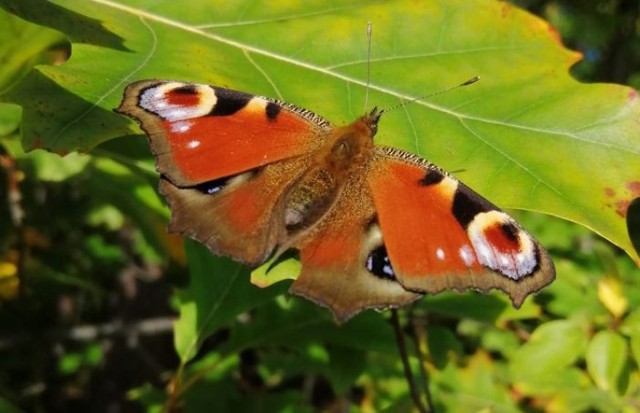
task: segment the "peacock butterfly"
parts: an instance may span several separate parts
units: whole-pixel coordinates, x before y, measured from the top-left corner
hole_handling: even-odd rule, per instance
[[[160,176],[160,192],[167,198],[172,214],[169,230],[187,235],[207,245],[212,252],[255,266],[292,248],[299,251],[302,269],[290,290],[332,310],[337,319],[343,322],[365,308],[397,307],[415,301],[426,293],[433,294],[449,289],[503,290],[518,307],[527,296],[553,281],[556,269],[545,249],[510,216],[435,165],[409,152],[372,144],[382,112],[374,109],[347,126],[337,127],[312,112],[281,101],[209,85],[159,80],[146,80],[130,84],[117,111],[137,120],[148,136]]]

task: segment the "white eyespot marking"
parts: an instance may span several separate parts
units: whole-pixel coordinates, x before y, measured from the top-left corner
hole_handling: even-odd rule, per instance
[[[223,191],[228,191],[236,188],[254,177],[256,172],[251,171],[228,177],[224,177],[203,182],[191,187],[201,193],[209,195],[213,195]]]
[[[217,193],[221,191],[225,188],[225,185],[223,184],[219,185],[211,186],[207,188],[206,187],[206,192],[208,195],[212,195]]]
[[[204,116],[211,112],[217,102],[217,98],[214,91],[210,86],[201,84],[191,84],[176,82],[167,82],[147,89],[139,96],[139,106],[144,109],[153,113],[168,121],[173,122],[195,118]]]
[[[171,125],[171,131],[175,133],[183,133],[188,132],[191,128],[193,124],[193,122],[189,121],[179,121],[172,124]]]
[[[201,145],[201,141],[197,140],[192,140],[187,143],[187,147],[190,149],[194,149]]]
[[[483,263],[490,261],[493,257],[492,252],[489,247],[487,241],[475,242],[472,238],[472,244],[474,245],[478,257],[480,262]]]
[[[383,261],[381,268],[376,268],[377,265],[380,265],[380,263],[377,263],[374,258],[374,253],[372,252],[367,258],[366,263],[366,267],[369,272],[375,273],[376,269],[382,272],[382,274],[388,278],[394,278],[395,274],[389,260],[388,256],[386,255],[383,257],[376,256],[376,259],[382,259]]]
[[[366,256],[364,263],[366,270],[377,277],[388,280],[395,280],[395,273],[383,241],[382,231],[376,221],[370,224],[366,233],[363,245],[362,250]]]
[[[444,260],[445,258],[445,253],[443,249],[441,248],[437,248],[436,253],[436,257],[440,260]]]
[[[389,277],[395,277],[395,274],[391,265],[390,264],[388,256],[389,255],[385,256],[384,261],[385,263],[382,270],[384,274],[388,276]]]
[[[465,244],[459,250],[459,255],[462,260],[467,267],[471,267],[474,264],[475,260],[475,256],[471,247],[470,246]]]
[[[501,273],[514,280],[518,280],[532,273],[538,264],[534,242],[530,235],[523,230],[505,213],[498,211],[489,211],[476,215],[467,228],[467,232],[480,263],[485,266]]]
[[[527,259],[527,257],[526,255],[522,253],[518,253],[516,257],[518,264],[522,265],[526,263]]]
[[[512,263],[510,258],[505,255],[502,254],[498,256],[501,266],[506,267],[508,266]]]

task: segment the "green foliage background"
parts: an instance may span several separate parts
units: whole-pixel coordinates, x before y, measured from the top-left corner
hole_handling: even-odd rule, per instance
[[[406,411],[411,405],[387,313],[367,312],[338,327],[325,310],[286,294],[286,281],[261,290],[250,284],[249,270],[191,244],[164,234],[168,213],[155,191],[157,180],[145,141],[133,123],[111,112],[127,82],[151,76],[202,81],[281,98],[313,110],[338,123],[348,121],[362,112],[366,66],[365,22],[374,22],[371,101],[390,108],[401,99],[435,91],[480,74],[479,84],[411,105],[384,118],[378,142],[403,148],[430,158],[503,207],[548,213],[513,212],[550,252],[558,268],[558,280],[516,311],[503,296],[447,293],[425,298],[403,320],[417,326],[416,343],[424,351],[437,411],[636,411],[640,404],[640,300],[638,256],[627,228],[626,209],[637,193],[640,178],[639,107],[635,90],[610,84],[580,84],[568,75],[581,55],[563,48],[558,37],[587,56],[571,71],[586,81],[615,81],[638,87],[638,10],[624,2],[519,2],[548,18],[556,28],[506,3],[485,0],[416,2],[390,1],[257,3],[193,1],[189,2],[0,0],[0,93],[0,194],[5,201],[0,206],[0,407],[5,411],[156,411],[180,405],[184,411],[310,411],[330,408],[357,411]],[[286,262],[277,275],[254,272],[253,281],[262,285],[295,275],[295,262]]]

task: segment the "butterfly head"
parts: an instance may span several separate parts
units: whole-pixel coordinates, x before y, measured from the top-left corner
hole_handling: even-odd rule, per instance
[[[370,130],[370,136],[373,137],[377,132],[378,127],[378,123],[384,111],[383,109],[379,109],[375,106],[370,112],[362,117],[361,120]]]

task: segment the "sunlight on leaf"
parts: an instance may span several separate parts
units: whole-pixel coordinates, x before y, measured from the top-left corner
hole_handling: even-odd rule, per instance
[[[374,25],[372,63],[371,101],[384,108],[425,92],[440,90],[477,74],[483,79],[476,85],[412,104],[383,118],[378,142],[398,146],[424,156],[450,170],[462,170],[457,175],[481,193],[505,207],[536,210],[581,223],[598,232],[638,259],[627,234],[624,218],[640,172],[640,146],[636,140],[640,105],[634,90],[616,85],[582,85],[571,78],[567,69],[581,57],[561,46],[548,24],[505,3],[480,1],[449,1],[384,3],[363,1],[340,7],[321,4],[266,8],[258,24],[240,24],[248,7],[214,5],[193,1],[178,8],[148,9],[106,1],[70,2],[59,0],[42,7],[30,7],[32,0],[12,5],[12,10],[25,19],[66,31],[73,44],[72,58],[62,66],[41,66],[4,99],[24,105],[25,147],[46,147],[59,152],[91,148],[103,141],[137,130],[131,122],[111,112],[127,83],[141,78],[170,78],[207,82],[286,99],[342,123],[362,113],[366,68],[366,40],[363,29],[370,19]],[[79,23],[60,25],[62,19]]]
[[[610,277],[602,277],[598,282],[598,297],[605,307],[617,318],[619,318],[626,313],[629,304],[627,299],[624,295],[620,279],[608,276]]]

